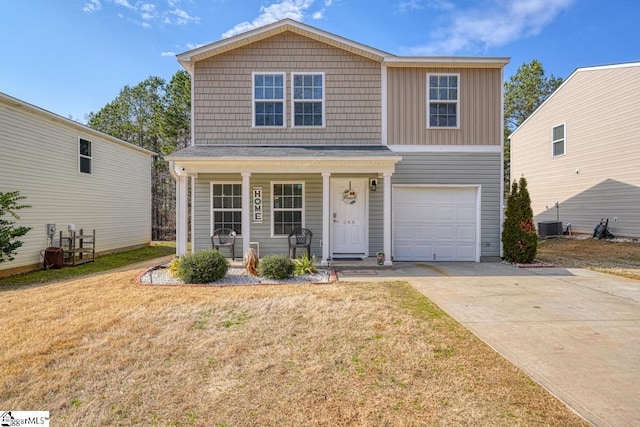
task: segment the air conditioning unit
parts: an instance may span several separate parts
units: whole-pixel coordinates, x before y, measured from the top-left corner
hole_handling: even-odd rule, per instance
[[[561,221],[545,221],[541,222],[538,222],[538,233],[540,237],[561,236],[563,233],[563,225]]]

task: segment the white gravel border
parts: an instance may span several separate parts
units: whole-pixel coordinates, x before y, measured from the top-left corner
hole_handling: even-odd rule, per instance
[[[239,285],[281,284],[312,283],[330,283],[331,273],[329,270],[320,270],[316,273],[303,275],[280,280],[271,279],[260,276],[250,276],[244,268],[229,268],[227,274],[220,280],[202,285],[220,286]],[[185,283],[180,279],[171,275],[166,265],[161,265],[152,268],[143,273],[138,281],[142,284],[157,285],[184,285]]]

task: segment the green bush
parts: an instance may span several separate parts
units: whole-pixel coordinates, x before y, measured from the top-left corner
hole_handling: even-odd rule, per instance
[[[295,268],[294,261],[283,255],[268,255],[260,260],[259,269],[259,275],[272,279],[276,279],[276,280],[288,278],[293,276]]]
[[[534,223],[530,197],[527,188],[527,183],[525,178],[521,177],[519,183],[514,182],[511,188],[511,193],[508,199],[502,235],[504,258],[507,262],[530,264],[536,258],[538,238]]]
[[[314,264],[316,258],[309,258],[309,256],[305,251],[302,256],[294,260],[295,268],[295,274],[297,275],[312,274],[318,272]]]
[[[229,263],[225,257],[217,250],[209,249],[190,254],[188,254],[180,258],[177,274],[180,279],[186,283],[192,283],[196,284],[213,282],[222,278],[226,275],[229,267]]]

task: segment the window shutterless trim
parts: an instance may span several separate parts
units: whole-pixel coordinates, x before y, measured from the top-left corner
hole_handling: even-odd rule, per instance
[[[287,126],[286,119],[287,114],[286,107],[286,72],[268,71],[254,71],[252,74],[252,128],[283,128]],[[256,99],[256,76],[277,76],[282,76],[283,85],[282,83],[282,98],[266,98]],[[282,125],[256,125],[256,105],[259,103],[265,104],[270,103],[282,103]]]
[[[78,172],[87,175],[93,175],[93,146],[92,141],[78,136]],[[83,142],[87,143],[88,150],[83,149]],[[82,170],[87,168],[88,166],[88,171]]]
[[[460,97],[460,73],[427,73],[426,78],[426,97],[427,101],[426,110],[426,127],[429,129],[460,129],[461,116]],[[456,98],[455,100],[447,99],[431,99],[431,93],[430,78],[432,77],[456,77],[456,85],[455,90]],[[431,104],[451,105],[455,105],[455,112],[456,126],[437,126],[431,124],[430,110]],[[451,87],[447,86],[447,89],[452,89]]]
[[[271,208],[270,206],[271,220],[271,237],[287,237],[289,234],[275,234],[274,230],[275,222],[275,212],[301,212],[301,228],[305,227],[305,181],[271,181],[270,186]],[[274,187],[279,184],[290,185],[301,185],[301,208],[275,208],[275,196]]]
[[[551,135],[551,153],[552,157],[558,157],[566,155],[567,153],[566,135],[567,131],[566,126],[566,122],[565,122],[552,126]],[[560,127],[562,127],[563,131],[561,138],[555,139],[555,130]],[[555,154],[555,148],[556,144],[562,142],[562,153],[558,154]]]
[[[326,127],[326,94],[325,90],[326,84],[325,72],[291,72],[291,127],[302,128],[322,128]],[[321,124],[317,125],[296,125],[296,103],[321,103]],[[310,88],[313,98],[296,98],[295,76],[321,76],[322,80],[321,94],[321,98],[315,98],[314,85]],[[316,114],[315,112],[311,114]]]
[[[242,213],[242,206],[239,208],[214,208],[214,185],[240,185],[240,193],[236,196],[240,196],[240,200],[242,205],[242,181],[211,181],[210,184],[210,236],[213,235],[214,230],[217,228],[214,220],[215,212],[240,212],[240,216]],[[241,237],[241,233],[237,233],[237,237]],[[242,224],[242,220],[240,220],[240,224]]]

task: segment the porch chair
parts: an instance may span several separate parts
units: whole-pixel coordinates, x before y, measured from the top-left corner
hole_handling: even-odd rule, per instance
[[[230,247],[231,255],[233,260],[235,261],[235,252],[236,232],[229,228],[217,228],[211,237],[212,245],[213,249],[217,250],[221,247]]]
[[[310,247],[313,234],[310,229],[304,228],[297,228],[291,232],[288,236],[289,250],[289,258],[296,258],[296,248],[306,248],[308,257],[311,258],[311,254]]]

